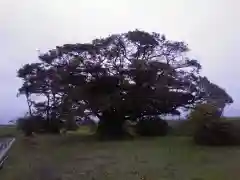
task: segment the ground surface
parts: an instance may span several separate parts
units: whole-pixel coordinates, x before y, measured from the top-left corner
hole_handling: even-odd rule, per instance
[[[0,171],[0,179],[7,180],[109,180],[138,180],[142,179],[149,180],[230,180],[239,179],[240,175],[240,147],[210,148],[196,146],[192,144],[190,138],[182,137],[169,137],[116,142],[99,142],[84,139],[78,135],[68,135],[64,137],[54,136],[46,136],[36,137],[32,139],[18,138],[10,152],[10,156],[2,171]]]
[[[90,137],[82,136],[89,131],[84,129],[77,133],[58,136],[43,135],[32,138],[25,138],[17,133],[14,127],[0,127],[0,136],[16,135],[17,139],[10,152],[9,158],[0,173],[0,180],[141,180],[234,180],[240,178],[240,147],[201,147],[193,144],[190,137],[173,136],[156,138],[140,139],[126,141],[98,142]],[[188,126],[181,126],[180,130],[177,134],[185,132]],[[236,125],[239,124],[236,120]]]

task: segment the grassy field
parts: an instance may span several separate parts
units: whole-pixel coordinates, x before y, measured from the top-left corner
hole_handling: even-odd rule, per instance
[[[0,125],[0,137],[5,136],[15,136],[21,132],[17,132],[16,127],[12,125]]]
[[[98,142],[89,136],[85,136],[87,129],[83,129],[77,133],[70,133],[66,135],[57,136],[51,135],[43,135],[32,138],[26,138],[18,134],[13,127],[7,127],[8,129],[2,127],[0,130],[0,135],[15,134],[17,139],[10,152],[9,158],[0,173],[0,180],[141,180],[228,180],[239,179],[240,173],[240,147],[201,147],[193,144],[190,137],[173,136],[154,138],[139,139],[124,141]]]
[[[5,180],[138,180],[142,179],[149,180],[229,180],[238,179],[240,174],[240,147],[231,147],[217,148],[201,147],[193,145],[189,137],[179,137],[175,136],[169,137],[133,140],[129,141],[107,142],[96,142],[95,140],[86,138],[81,135],[71,134],[64,136],[54,136],[44,135],[29,139],[23,137],[19,137],[10,152],[10,156],[4,167],[0,172],[0,179]]]

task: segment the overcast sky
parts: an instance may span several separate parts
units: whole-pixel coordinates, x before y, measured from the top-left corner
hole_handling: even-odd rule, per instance
[[[229,94],[234,98],[235,102],[226,110],[225,115],[240,115],[240,84],[238,80],[240,77],[240,63],[239,58],[240,46],[240,13],[239,9],[240,3],[238,0],[131,0],[20,0],[0,0],[0,69],[0,123],[8,122],[8,120],[21,115],[27,110],[24,97],[20,98],[16,97],[17,89],[21,84],[20,80],[16,78],[16,70],[24,64],[38,60],[36,48],[43,52],[56,46],[67,43],[88,42],[94,38],[107,36],[112,33],[118,33],[136,29],[137,28],[146,31],[164,33],[168,39],[177,40],[183,40],[188,43],[191,50],[191,54],[200,61],[203,67],[202,74],[207,76],[210,80],[226,89]]]

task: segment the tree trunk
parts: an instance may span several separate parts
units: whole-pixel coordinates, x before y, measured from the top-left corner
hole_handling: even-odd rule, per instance
[[[46,114],[47,118],[46,116],[47,121],[50,121],[50,98],[48,94],[46,95],[47,99],[47,105]]]
[[[32,103],[30,102],[29,95],[26,93],[25,95],[26,97],[29,110],[30,117],[31,115],[32,117],[32,110],[31,109]]]
[[[104,112],[100,119],[98,126],[97,133],[101,139],[120,139],[125,137],[126,133],[123,126],[124,122],[124,118],[121,117],[114,113]]]
[[[50,119],[48,121],[47,128],[49,133],[54,134],[60,134],[60,120],[58,119],[53,115],[51,115]]]
[[[25,131],[24,133],[26,137],[32,137],[33,136],[33,132],[31,131]]]
[[[26,120],[25,122],[24,129],[23,130],[26,137],[34,136],[33,135],[34,129],[33,128],[33,124],[32,120]]]

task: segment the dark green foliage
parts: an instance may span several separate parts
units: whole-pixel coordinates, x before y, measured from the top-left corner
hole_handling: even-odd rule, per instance
[[[233,145],[237,143],[237,140],[235,136],[234,135],[234,130],[232,124],[228,122],[216,121],[214,122],[206,123],[206,124],[198,128],[199,129],[195,132],[194,139],[195,143],[202,145],[220,146],[221,145]]]
[[[169,128],[168,123],[164,120],[163,120],[156,116],[152,117],[146,117],[142,118],[137,122],[136,129],[137,134],[141,135],[142,136],[165,136],[168,132]]]
[[[221,116],[221,111],[215,106],[211,104],[209,104],[203,103],[205,104],[200,104],[195,107],[191,112],[189,115],[189,120],[191,124],[193,129],[196,130],[200,127],[201,127],[206,124],[213,121],[219,121]]]
[[[170,125],[169,135],[178,136],[187,136],[191,137],[193,136],[195,132],[194,131],[193,123],[188,120],[169,120],[168,122],[167,120],[169,127]]]
[[[25,136],[32,136],[33,134],[36,130],[37,128],[38,130],[36,120],[38,118],[31,116],[25,116],[27,117],[22,117],[17,119],[16,121],[17,125],[17,129],[22,130],[24,132]]]
[[[201,104],[196,107],[194,111],[191,112],[190,117],[190,122],[191,122],[193,126],[192,127],[194,130],[194,139],[195,143],[202,145],[210,145],[214,146],[221,145],[229,145],[236,144],[237,142],[236,136],[234,135],[234,131],[235,131],[231,123],[229,122],[223,121],[221,117],[221,109],[218,107],[212,104]]]
[[[26,136],[30,136],[34,133],[48,133],[59,134],[60,132],[61,127],[57,127],[63,124],[62,123],[51,121],[53,120],[49,121],[40,116],[26,116],[24,117],[18,118],[16,121],[17,125],[17,129],[22,130]]]

